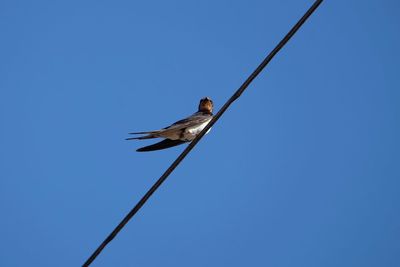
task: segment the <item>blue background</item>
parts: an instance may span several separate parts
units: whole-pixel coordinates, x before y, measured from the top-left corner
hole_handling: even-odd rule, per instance
[[[143,208],[94,262],[94,266],[400,266],[400,108],[399,73],[400,21],[398,0],[382,1],[326,1],[183,162]],[[137,153],[134,149],[152,143],[144,141],[125,141],[128,132],[158,129],[195,112],[200,97],[211,96],[218,110],[267,54],[311,5],[312,1],[285,0],[255,1],[4,1],[0,2],[0,178],[0,266],[80,266],[185,147],[150,153]]]

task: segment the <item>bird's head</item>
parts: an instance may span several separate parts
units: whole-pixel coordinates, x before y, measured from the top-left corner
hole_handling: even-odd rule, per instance
[[[200,112],[204,112],[212,114],[213,108],[213,101],[208,97],[206,97],[201,99],[199,104],[199,108],[198,108]]]

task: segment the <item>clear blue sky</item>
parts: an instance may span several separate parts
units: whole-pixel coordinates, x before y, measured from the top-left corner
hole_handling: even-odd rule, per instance
[[[382,1],[325,1],[312,17],[190,154],[137,215],[95,261],[93,266],[272,266],[276,267],[311,266],[400,266],[400,84],[399,80],[400,44],[400,6],[397,0]],[[196,111],[199,99],[205,95],[213,98],[217,111],[313,2],[296,0],[245,1],[4,1],[0,2],[0,212],[0,266],[80,266],[185,147],[150,153],[136,153],[135,149],[151,142],[125,141],[128,132],[154,129],[165,126]]]

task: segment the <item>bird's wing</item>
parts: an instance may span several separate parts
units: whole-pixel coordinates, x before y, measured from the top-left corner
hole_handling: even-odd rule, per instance
[[[153,131],[143,132],[139,132],[129,133],[132,134],[146,134],[145,136],[129,138],[125,139],[127,140],[131,140],[138,139],[138,140],[154,138],[160,137],[164,137],[175,136],[177,133],[186,128],[195,126],[199,125],[208,121],[212,115],[206,114],[200,113],[202,112],[198,112],[184,119],[178,121],[169,126],[159,130]]]
[[[138,149],[135,151],[141,152],[145,152],[159,150],[164,149],[175,146],[185,143],[185,141],[165,139],[161,141],[152,145],[146,146]]]
[[[167,127],[161,130],[168,130],[166,131],[173,130],[178,130],[182,129],[199,125],[206,122],[210,120],[211,116],[212,115],[205,115],[198,112],[184,119],[178,121]]]

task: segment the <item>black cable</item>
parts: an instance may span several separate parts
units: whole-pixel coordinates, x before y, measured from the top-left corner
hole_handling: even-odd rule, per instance
[[[247,79],[234,94],[224,105],[213,118],[200,133],[186,148],[157,181],[140,200],[135,206],[101,244],[87,260],[83,265],[84,267],[89,266],[105,247],[119,232],[138,211],[165,180],[194,147],[206,133],[222,115],[235,100],[238,99],[248,86],[279,51],[290,39],[310,16],[318,7],[322,2],[324,0],[317,0],[279,43],[268,55],[251,75]]]

